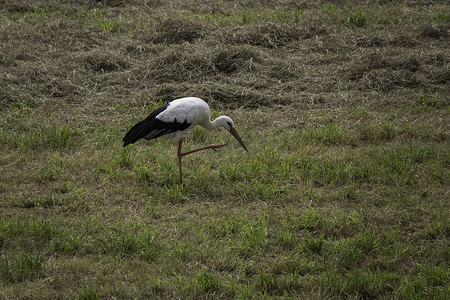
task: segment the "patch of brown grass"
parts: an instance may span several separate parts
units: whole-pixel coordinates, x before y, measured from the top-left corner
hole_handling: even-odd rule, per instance
[[[292,24],[282,24],[270,22],[261,24],[242,26],[236,28],[232,27],[225,33],[224,40],[226,43],[237,44],[248,44],[268,48],[277,48],[285,46],[295,42],[321,35],[326,35],[326,29],[323,27],[318,27],[314,25]]]
[[[183,19],[168,19],[156,25],[154,35],[148,38],[149,42],[157,43],[170,44],[180,44],[184,42],[193,42],[202,38],[206,35],[209,30],[207,27],[199,23],[198,23]]]

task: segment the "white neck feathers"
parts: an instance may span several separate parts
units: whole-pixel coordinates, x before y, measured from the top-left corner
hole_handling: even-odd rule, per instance
[[[203,124],[201,125],[207,129],[211,130],[215,129],[219,127],[224,127],[226,128],[227,121],[229,118],[225,116],[221,116],[212,121],[209,120]]]

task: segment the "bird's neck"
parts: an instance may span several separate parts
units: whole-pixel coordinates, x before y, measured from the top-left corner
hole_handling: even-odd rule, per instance
[[[222,117],[219,117],[214,120],[213,121],[209,120],[203,124],[202,124],[204,128],[209,129],[207,130],[212,130],[217,128],[221,126],[222,124]]]

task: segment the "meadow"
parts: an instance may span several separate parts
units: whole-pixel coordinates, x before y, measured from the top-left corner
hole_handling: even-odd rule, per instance
[[[0,0],[0,299],[229,299],[450,299],[449,271],[450,99],[449,4],[445,1],[236,1],[124,0],[18,1]],[[192,154],[183,159],[184,185],[178,185],[177,145],[157,140],[141,142],[122,148],[122,139],[128,129],[162,104],[181,96],[199,96],[210,104],[213,116],[230,115],[249,150],[248,154],[225,130],[211,131],[196,127],[184,141],[185,151],[215,143],[228,143],[223,149]]]

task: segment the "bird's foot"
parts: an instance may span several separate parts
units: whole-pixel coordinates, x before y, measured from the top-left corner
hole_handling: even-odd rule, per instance
[[[226,146],[226,144],[213,144],[215,145],[211,145],[211,150],[212,148],[215,152],[217,150],[215,149],[221,148]]]

